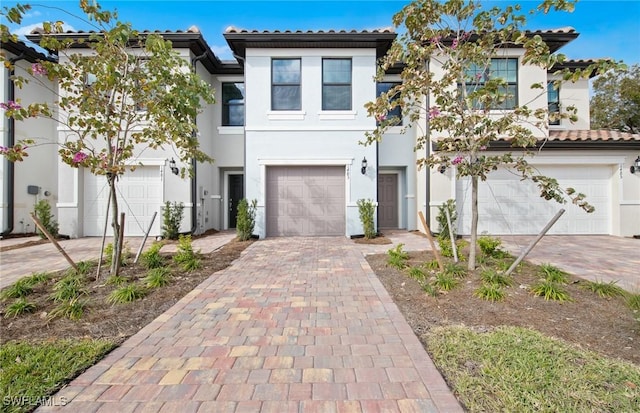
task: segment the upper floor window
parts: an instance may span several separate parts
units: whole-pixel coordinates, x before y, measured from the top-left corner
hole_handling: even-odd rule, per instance
[[[400,82],[381,82],[376,84],[376,95],[379,96],[383,93],[387,93],[393,88],[398,85],[400,85]],[[394,118],[398,118],[397,123],[394,124],[397,126],[402,126],[402,114],[400,106],[396,106],[396,107],[389,111],[387,115],[387,119]],[[390,98],[390,102],[399,99],[397,94],[391,97]]]
[[[326,58],[322,60],[322,110],[352,110],[352,63],[351,59]]]
[[[301,110],[301,59],[296,58],[279,59],[272,59],[272,110]]]
[[[244,106],[245,90],[244,83],[222,83],[222,126],[244,126],[245,104]]]
[[[500,78],[507,82],[505,86],[500,88],[501,101],[494,103],[490,109],[499,109],[506,110],[515,109],[517,102],[518,78],[518,58],[492,58],[489,67],[483,67],[472,64],[466,71],[467,84],[466,82],[467,94],[471,93],[479,87],[483,87],[485,83],[490,79]],[[474,107],[478,108],[481,106],[474,101]]]
[[[560,118],[553,116],[554,114],[559,115],[560,111],[559,89],[555,87],[553,82],[549,82],[547,86],[548,107],[549,117],[549,125],[560,125]]]

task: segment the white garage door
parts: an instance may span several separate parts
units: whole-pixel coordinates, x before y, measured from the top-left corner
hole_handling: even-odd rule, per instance
[[[537,234],[557,212],[561,208],[567,210],[548,234],[609,234],[611,226],[611,206],[612,198],[611,179],[615,169],[610,166],[560,165],[545,165],[536,167],[544,175],[556,178],[562,188],[572,187],[587,196],[586,200],[597,209],[592,213],[588,213],[569,202],[563,205],[540,197],[540,193],[535,184],[530,181],[521,181],[518,177],[507,171],[501,170],[491,173],[487,181],[480,183],[478,200],[479,214],[478,233],[486,232],[490,234]],[[469,234],[471,218],[471,187],[469,179],[457,182],[457,197],[460,227],[463,234]]]
[[[267,202],[266,206],[267,236],[318,236],[345,235],[345,168],[332,166],[272,166],[267,168]]]
[[[148,227],[154,212],[158,212],[150,236],[160,235],[161,213],[160,209],[162,202],[162,183],[159,166],[148,166],[146,167],[139,167],[133,172],[128,171],[117,181],[117,188],[119,207],[119,211],[125,213],[125,236],[142,236]],[[107,208],[109,190],[105,176],[95,176],[85,170],[84,213],[84,236],[102,236]],[[107,234],[112,236],[111,219],[111,209],[107,228]]]

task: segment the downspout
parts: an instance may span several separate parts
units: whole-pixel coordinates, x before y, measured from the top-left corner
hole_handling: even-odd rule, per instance
[[[7,173],[6,174],[5,185],[8,204],[5,225],[6,225],[0,234],[0,236],[5,236],[13,232],[14,226],[14,210],[15,184],[14,180],[15,170],[15,164],[6,158],[4,160]],[[26,53],[22,53],[18,56],[8,60],[11,65],[7,81],[8,101],[15,101],[15,87],[12,78],[15,74],[15,70],[14,65],[17,61],[22,60],[26,57]],[[12,147],[15,143],[15,120],[10,116],[7,120],[7,147]]]
[[[426,187],[425,200],[426,204],[425,213],[425,220],[431,229],[430,195],[430,169],[428,166],[425,171],[425,183]],[[425,102],[426,106],[425,109],[426,114],[425,129],[426,138],[425,153],[426,158],[430,157],[431,149],[430,129],[429,120],[429,96],[431,92],[427,91]],[[429,70],[429,59],[426,63],[426,67],[427,73]]]
[[[191,213],[191,219],[192,225],[190,233],[195,235],[198,229],[197,214],[197,198],[198,194],[197,187],[197,160],[194,158],[192,158],[192,164],[193,174],[191,180],[191,200],[192,204]],[[207,56],[206,50],[203,54],[192,58],[191,60],[192,72],[197,75],[196,63],[201,60]],[[197,134],[195,130],[191,133],[193,138],[197,138]],[[194,118],[194,124],[198,125],[197,124],[197,115],[195,120]]]

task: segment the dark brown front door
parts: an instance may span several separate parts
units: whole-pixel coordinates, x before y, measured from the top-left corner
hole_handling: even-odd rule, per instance
[[[398,228],[398,174],[380,174],[378,177],[378,224],[379,228]]]
[[[229,201],[229,211],[228,209],[229,217],[228,215],[229,228],[236,228],[237,222],[237,211],[238,203],[244,196],[243,175],[228,175]]]

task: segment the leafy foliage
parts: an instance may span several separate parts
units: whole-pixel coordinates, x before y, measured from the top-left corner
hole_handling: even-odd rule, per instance
[[[562,302],[566,301],[570,301],[570,296],[558,283],[546,280],[543,280],[531,287],[531,291],[534,295],[542,297],[548,300],[552,300]]]
[[[454,199],[449,199],[438,207],[438,213],[436,217],[439,227],[439,231],[438,239],[449,240],[450,238],[450,232],[453,232],[454,240],[457,235],[456,227],[457,215],[456,207]],[[449,216],[451,223],[452,228],[450,230],[448,223],[446,215],[447,210],[449,212]]]
[[[237,209],[236,230],[239,241],[246,241],[250,239],[253,234],[255,223],[256,208],[257,206],[257,200],[253,199],[250,203],[244,198],[239,201]]]
[[[50,296],[50,299],[55,302],[63,302],[75,299],[86,292],[83,288],[84,284],[83,278],[79,276],[66,276],[58,281],[53,288],[53,292]]]
[[[181,266],[184,271],[192,271],[200,268],[201,264],[198,253],[194,252],[192,245],[192,239],[190,235],[180,235],[179,238],[178,249],[177,253],[173,257],[173,261],[177,264]]]
[[[375,213],[375,205],[371,199],[365,200],[360,198],[357,202],[360,220],[363,226],[364,233],[365,239],[372,239],[376,237],[377,233],[375,227],[374,215]]]
[[[138,284],[132,283],[121,287],[111,292],[107,298],[107,302],[111,304],[120,304],[132,302],[139,299],[144,297],[146,294],[146,290]]]
[[[407,252],[403,250],[404,243],[399,243],[396,247],[392,248],[387,251],[388,258],[387,259],[387,264],[393,267],[400,269],[404,269],[406,266],[406,262],[409,257]]]
[[[8,287],[3,290],[0,294],[0,300],[4,301],[8,299],[15,298],[22,298],[27,296],[32,293],[33,289],[33,285],[31,281],[27,278],[22,278],[17,281]]]
[[[477,242],[482,252],[486,256],[493,256],[503,242],[500,239],[485,235],[480,237],[479,237]]]
[[[640,65],[634,64],[633,66],[610,71],[596,78],[593,83],[593,95],[590,102],[591,129],[607,129],[633,133],[640,133]]]
[[[147,288],[157,288],[162,287],[168,285],[171,281],[171,274],[169,269],[165,267],[161,267],[157,268],[154,268],[148,271],[147,276],[142,280],[145,284]]]
[[[88,301],[80,298],[76,297],[71,299],[60,302],[49,314],[49,319],[52,319],[60,317],[65,318],[76,321],[81,319],[84,313],[84,311],[87,305]]]
[[[449,291],[456,287],[459,283],[458,279],[452,274],[445,272],[441,272],[436,275],[434,282],[433,280],[433,285],[444,291]]]
[[[637,293],[633,294],[628,294],[626,300],[626,302],[629,308],[636,311],[640,311],[640,293]]]
[[[163,243],[158,242],[152,244],[148,250],[141,254],[142,262],[143,266],[148,269],[151,269],[163,267],[165,264],[165,259],[160,253]]]
[[[479,287],[474,291],[474,296],[485,300],[494,302],[498,301],[502,301],[505,297],[505,293],[502,285],[496,283],[486,282]]]
[[[605,282],[598,281],[596,282],[588,281],[585,283],[580,285],[587,290],[597,294],[601,297],[606,298],[617,296],[624,296],[626,293],[624,289],[617,285],[617,281]]]
[[[480,278],[482,279],[485,284],[489,284],[499,286],[511,286],[513,283],[513,279],[509,276],[504,275],[497,272],[491,269],[488,269],[481,272]]]
[[[5,312],[5,317],[16,317],[25,313],[31,313],[35,311],[36,307],[34,303],[26,301],[26,298],[19,298],[11,304],[6,307]]]
[[[408,275],[412,278],[416,279],[416,280],[420,281],[424,280],[425,276],[424,272],[420,267],[412,266],[414,267],[410,267],[408,271]]]
[[[162,234],[163,238],[173,240],[179,239],[180,228],[184,214],[184,204],[175,202],[171,203],[166,200],[163,210],[163,217]]]
[[[464,278],[467,274],[467,270],[466,272],[465,268],[458,264],[451,262],[447,262],[444,266],[444,272],[457,278]]]
[[[545,279],[550,282],[563,283],[567,283],[569,279],[567,273],[560,269],[548,263],[544,263],[539,266],[541,272]]]
[[[41,199],[35,204],[34,208],[34,212],[36,216],[47,232],[54,237],[58,237],[59,226],[54,216],[51,211],[51,206],[47,199]],[[39,236],[44,239],[46,237],[40,229],[36,227],[36,231]]]

